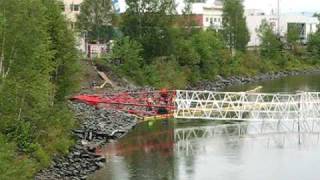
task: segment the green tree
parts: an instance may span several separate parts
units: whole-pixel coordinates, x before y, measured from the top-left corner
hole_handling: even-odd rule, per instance
[[[17,151],[14,143],[8,143],[8,142],[0,133],[0,178],[1,180],[5,180],[20,179],[18,180],[33,179],[33,173],[37,172],[36,171],[36,167],[34,166],[34,162],[26,157],[21,157]]]
[[[78,17],[77,25],[81,32],[86,33],[87,33],[87,39],[90,41],[97,41],[102,43],[106,42],[112,38],[113,31],[112,22],[115,16],[114,13],[112,6],[112,1],[110,0],[84,0],[81,4],[80,10],[81,8],[80,14]]]
[[[163,88],[163,87],[172,89],[183,88],[187,85],[187,77],[185,73],[182,69],[180,65],[171,57],[169,58],[170,59],[166,58],[159,57],[155,59],[151,65],[149,65],[145,66],[145,75],[148,83],[155,87],[159,88]]]
[[[64,102],[66,96],[71,94],[77,87],[79,79],[78,77],[80,69],[79,62],[78,51],[75,46],[76,43],[74,34],[68,29],[68,25],[64,17],[61,16],[62,12],[61,9],[55,0],[41,0],[46,8],[46,17],[48,21],[47,26],[51,41],[50,50],[55,53],[53,55],[53,60],[54,70],[52,73],[52,82],[54,85],[53,92],[52,92],[55,102]]]
[[[49,36],[47,32],[45,12],[44,8],[39,0],[27,0],[10,2],[2,0],[0,5],[5,11],[4,16],[6,20],[4,27],[0,34],[0,38],[3,43],[0,49],[3,55],[2,57],[4,64],[3,69],[7,69],[5,77],[2,77],[0,95],[0,114],[2,114],[2,125],[0,128],[14,140],[16,141],[21,149],[27,151],[31,150],[33,141],[36,135],[36,130],[44,120],[43,116],[46,116],[52,103],[51,92],[52,92],[51,73],[53,69],[53,61],[52,63],[53,52],[49,50],[50,45]]]
[[[114,45],[113,50],[110,56],[108,57],[110,62],[115,68],[119,73],[141,84],[144,82],[142,65],[143,61],[141,54],[143,53],[143,50],[141,46],[137,41],[133,40],[132,41],[129,37],[125,37],[121,39],[116,41]]]
[[[175,5],[173,0],[125,0],[128,7],[125,13],[123,14],[121,28],[124,34],[137,41],[143,46],[144,52],[144,58],[147,63],[151,63],[152,59],[159,56],[167,56],[171,54],[172,50],[173,43],[172,39],[170,35],[170,29],[172,25],[173,16],[175,9]]]
[[[192,43],[196,51],[200,57],[199,67],[203,79],[214,79],[216,74],[218,74],[220,65],[222,64],[222,51],[225,47],[224,43],[222,39],[217,32],[213,31],[202,31],[192,37]]]
[[[307,48],[313,58],[317,59],[317,61],[319,60],[320,56],[320,33],[319,31],[315,33],[310,35],[309,38],[309,40]]]
[[[318,18],[319,22],[320,20],[320,13],[314,13],[313,16],[314,17]],[[320,25],[319,23],[317,26],[318,27],[317,31],[320,31],[320,27],[319,29]]]
[[[235,50],[245,51],[248,43],[250,39],[249,32],[246,23],[246,19],[244,15],[244,8],[242,2],[242,0],[224,0],[223,15],[222,14],[223,20],[222,18],[223,30],[223,36],[230,50],[237,49]]]
[[[297,47],[299,43],[300,39],[300,28],[299,24],[289,23],[291,24],[288,24],[287,41],[289,47],[292,51],[296,52],[296,51],[298,47]]]
[[[29,168],[36,166],[34,160],[42,166],[48,165],[51,156],[59,152],[66,152],[69,146],[72,142],[69,135],[70,130],[73,125],[73,119],[65,104],[65,96],[74,89],[72,84],[77,84],[73,79],[76,74],[77,60],[77,53],[73,36],[65,21],[60,8],[55,0],[28,0],[12,1],[0,0],[0,5],[1,9],[0,16],[0,75],[0,139],[2,135],[8,141],[17,146],[20,158],[25,158],[30,163],[25,163]],[[14,161],[10,166],[14,166]],[[30,172],[34,173],[34,169]]]
[[[260,50],[260,54],[264,57],[272,59],[273,58],[274,58],[281,54],[280,53],[282,48],[282,44],[280,40],[276,34],[275,34],[273,29],[271,25],[265,20],[263,20],[258,30],[257,29],[258,35],[261,41]]]
[[[176,45],[176,49],[175,56],[177,59],[177,60],[181,66],[190,66],[190,67],[199,65],[201,61],[201,58],[196,49],[191,39],[181,39],[177,41],[175,45]]]
[[[185,35],[188,36],[192,35],[198,29],[197,26],[198,26],[194,15],[192,11],[192,4],[198,2],[195,0],[184,0],[185,7],[184,8],[182,11],[182,16],[177,16],[181,19],[178,20],[181,22],[179,25],[184,28],[181,29],[185,30]]]

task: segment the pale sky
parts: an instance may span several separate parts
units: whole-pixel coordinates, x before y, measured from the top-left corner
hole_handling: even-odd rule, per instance
[[[320,0],[280,0],[281,11],[282,13],[295,12],[320,12]],[[276,10],[277,8],[277,0],[244,0],[244,4],[247,9],[259,9],[263,10],[267,13],[270,13],[272,9]],[[122,10],[125,6],[125,0],[119,0],[119,3]],[[184,0],[176,0],[176,2],[180,2]],[[207,0],[210,1],[210,2],[215,0]]]
[[[282,13],[293,12],[320,12],[320,0],[280,0],[280,8]],[[253,9],[261,9],[269,13],[271,12],[271,9],[277,9],[277,0],[245,0],[244,3],[246,8]]]

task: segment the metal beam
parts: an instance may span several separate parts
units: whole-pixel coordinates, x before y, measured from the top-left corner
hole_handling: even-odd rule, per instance
[[[194,119],[217,120],[265,121],[292,120],[305,120],[309,119],[316,120],[320,120],[320,93],[313,93],[309,92],[294,94],[281,94],[263,93],[229,92],[194,91],[176,90],[176,100],[175,98],[176,109],[174,112],[174,117],[178,119]]]

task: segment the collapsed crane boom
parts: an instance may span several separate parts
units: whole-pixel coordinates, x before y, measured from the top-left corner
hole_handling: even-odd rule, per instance
[[[154,116],[163,115],[170,115],[172,116],[175,109],[174,101],[175,97],[175,91],[169,91],[165,89],[159,91],[154,91],[132,92],[127,92],[112,94],[87,95],[79,95],[72,98],[72,100],[77,101],[101,108],[112,110],[116,110],[121,111],[132,114],[142,117]]]

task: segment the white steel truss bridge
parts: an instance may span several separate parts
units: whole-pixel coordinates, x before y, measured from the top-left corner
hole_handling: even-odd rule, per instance
[[[215,137],[221,136],[230,137],[252,137],[269,135],[276,134],[316,134],[320,136],[320,121],[316,120],[309,120],[299,121],[293,120],[295,121],[266,121],[250,123],[245,122],[243,123],[229,124],[213,126],[209,126],[186,128],[179,128],[174,130],[174,136],[175,142],[184,141],[189,141],[193,140],[210,138]]]
[[[176,90],[176,100],[175,98],[176,109],[173,116],[178,119],[193,119],[216,120],[257,121],[268,121],[291,120],[320,120],[320,93],[316,92],[303,92],[295,94],[269,93],[236,92],[222,92],[200,91],[194,91]]]
[[[196,127],[188,128],[179,128],[174,130],[174,140],[176,144],[175,147],[178,151],[185,151],[188,153],[197,150],[201,149],[201,143],[203,139],[204,141],[206,146],[206,139],[217,140],[220,138],[227,138],[227,140],[235,142],[241,140],[241,142],[246,140],[257,141],[261,143],[266,143],[267,148],[271,146],[283,147],[300,145],[307,146],[311,146],[320,144],[320,121],[314,120],[299,121],[293,120],[295,121],[280,121],[246,122],[233,124],[229,124],[213,126]]]

